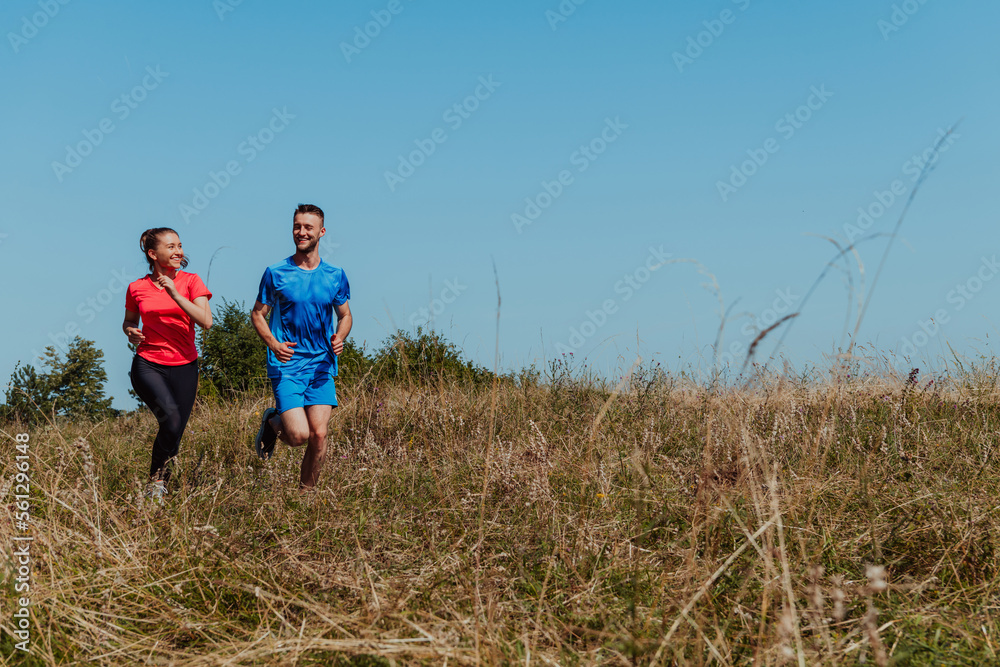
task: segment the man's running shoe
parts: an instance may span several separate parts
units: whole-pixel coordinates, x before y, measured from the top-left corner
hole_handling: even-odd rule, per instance
[[[270,423],[270,419],[278,414],[276,408],[268,408],[263,413],[260,427],[255,440],[255,449],[258,456],[264,460],[268,460],[271,456],[274,450],[277,439],[277,434]]]

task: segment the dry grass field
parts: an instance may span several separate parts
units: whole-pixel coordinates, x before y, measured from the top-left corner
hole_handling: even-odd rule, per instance
[[[14,565],[5,566],[2,659],[26,665],[506,665],[969,665],[1000,664],[1000,577],[998,573],[1000,394],[989,368],[936,382],[838,373],[798,380],[770,374],[741,387],[711,387],[643,366],[617,387],[586,379],[556,363],[543,382],[529,376],[488,384],[344,383],[331,426],[329,456],[317,491],[297,491],[299,452],[280,445],[272,461],[257,461],[250,446],[267,395],[196,406],[165,505],[152,504],[141,494],[155,423],[146,410],[97,424],[56,424],[30,430],[33,559],[30,654],[13,650]],[[3,496],[12,497],[14,440],[5,437]],[[14,531],[9,512],[2,522],[3,543],[10,546]]]

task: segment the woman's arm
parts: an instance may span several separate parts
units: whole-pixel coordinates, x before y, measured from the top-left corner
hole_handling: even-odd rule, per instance
[[[124,319],[122,326],[123,331],[127,336],[130,342],[135,345],[138,345],[144,341],[144,335],[139,328],[140,318],[139,313],[126,309]]]
[[[160,276],[157,280],[158,283],[188,316],[196,323],[205,329],[210,329],[213,323],[208,297],[204,296],[197,297],[193,302],[180,294],[173,280],[166,276]]]
[[[183,310],[198,324],[206,330],[211,328],[213,324],[211,309],[209,304],[209,300],[207,296],[199,296],[192,302],[182,297],[176,300]],[[181,303],[181,299],[191,305],[190,309]]]

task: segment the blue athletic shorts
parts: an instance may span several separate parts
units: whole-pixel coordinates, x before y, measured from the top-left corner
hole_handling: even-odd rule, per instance
[[[336,407],[337,403],[335,380],[329,373],[320,373],[311,377],[297,377],[285,375],[279,378],[270,378],[277,405],[278,412],[283,413],[290,409],[303,407],[311,405],[328,405]]]

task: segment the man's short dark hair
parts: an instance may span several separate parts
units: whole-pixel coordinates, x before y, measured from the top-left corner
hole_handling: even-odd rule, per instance
[[[296,216],[300,214],[305,214],[307,213],[317,215],[324,223],[324,213],[320,207],[310,204],[299,204],[296,209],[293,215],[293,223]]]

